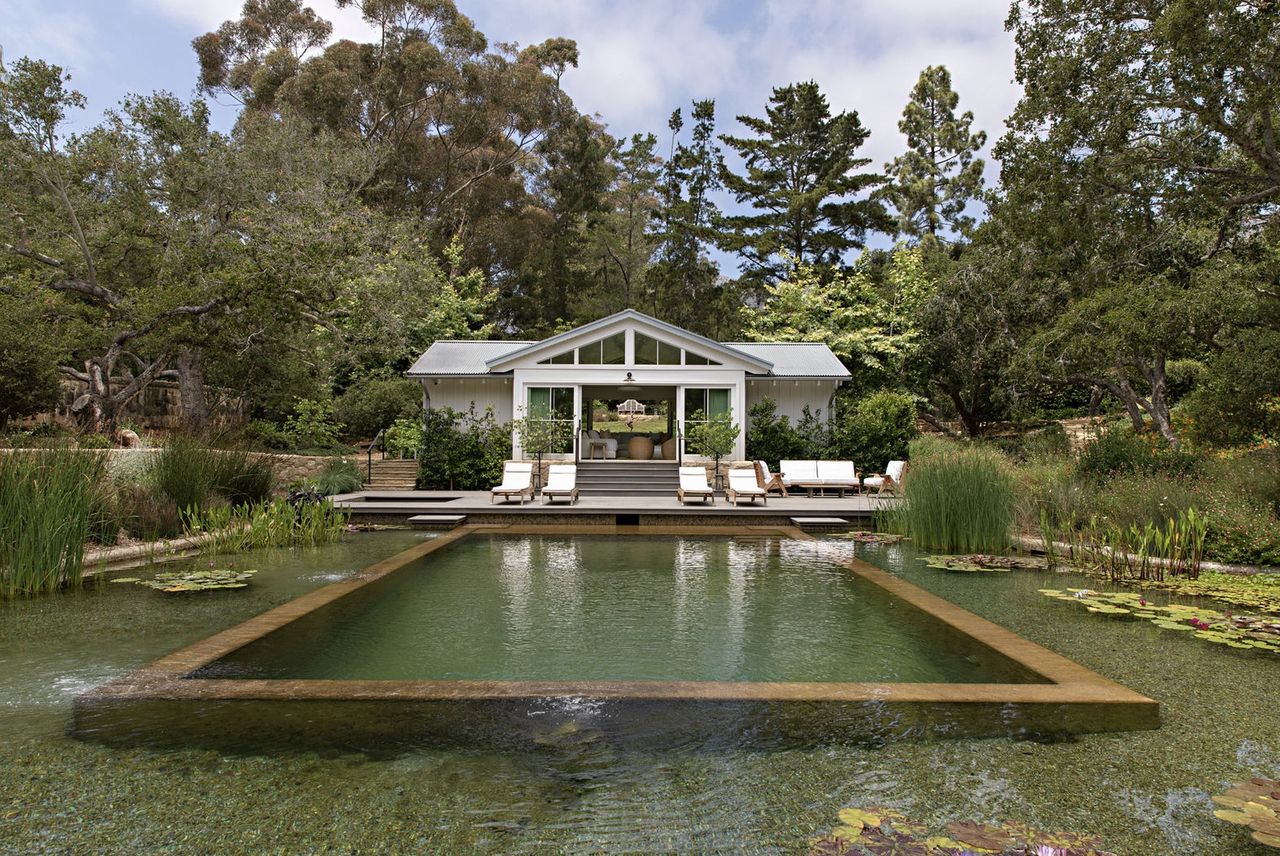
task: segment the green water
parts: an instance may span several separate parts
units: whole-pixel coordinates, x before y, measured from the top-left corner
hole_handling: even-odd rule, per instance
[[[1266,854],[1238,829],[1212,818],[1209,797],[1224,781],[1255,775],[1280,777],[1280,659],[1215,648],[1141,622],[1109,621],[1037,595],[1036,588],[1069,584],[1040,574],[952,575],[922,567],[908,547],[865,550],[863,557],[1160,701],[1165,724],[1159,731],[1092,735],[1050,745],[994,739],[770,750],[689,744],[654,750],[601,741],[497,751],[408,747],[390,756],[324,754],[290,749],[253,753],[108,747],[67,737],[71,699],[81,691],[416,542],[413,533],[370,533],[318,551],[252,553],[236,560],[261,571],[250,590],[176,599],[133,586],[109,585],[79,593],[0,605],[0,853],[596,853],[600,852],[803,853],[809,838],[835,823],[838,807],[857,804],[892,804],[925,821],[1003,818],[1100,833],[1112,850],[1125,854]]]
[[[855,576],[804,542],[776,538],[544,537],[489,537],[466,538],[290,625],[220,662],[208,675],[224,677],[327,679],[621,681],[626,680],[988,682],[1036,680],[985,646],[965,645],[942,624]]]

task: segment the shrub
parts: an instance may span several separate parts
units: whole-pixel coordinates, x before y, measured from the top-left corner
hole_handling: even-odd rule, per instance
[[[286,420],[283,432],[292,450],[329,450],[338,446],[338,437],[341,426],[335,422],[333,403],[326,400],[298,399],[295,403],[293,414]]]
[[[422,421],[415,417],[406,417],[398,419],[388,427],[383,439],[383,445],[387,453],[399,458],[414,457],[422,447],[424,440],[424,434]]]
[[[138,540],[152,540],[174,538],[183,533],[182,519],[174,503],[151,486],[138,484],[120,486],[115,494],[112,521],[118,532],[121,528],[132,538]]]
[[[1020,462],[1028,462],[1040,459],[1066,456],[1071,450],[1070,439],[1061,423],[1054,422],[1044,427],[1012,437],[1003,437],[995,440],[994,445],[1014,460]]]
[[[418,483],[418,489],[474,490],[488,489],[499,482],[505,461],[512,455],[511,428],[509,424],[499,424],[491,408],[487,408],[483,414],[478,414],[473,405],[465,415],[447,408],[430,410],[425,414],[423,451],[420,457]]]
[[[81,449],[94,450],[99,450],[111,448],[115,445],[108,436],[98,433],[87,433],[78,437],[76,443],[77,447]]]
[[[750,409],[746,439],[746,454],[750,460],[764,460],[775,470],[779,468],[781,460],[797,459],[803,456],[805,447],[804,440],[785,415],[778,415],[776,404],[772,399],[764,398]]]
[[[93,528],[97,484],[105,479],[105,456],[74,451],[42,450],[0,456],[0,596],[11,597],[16,595],[51,591],[81,582],[84,548]]]
[[[1088,494],[1074,474],[1071,461],[1066,458],[1038,458],[1034,461],[1018,466],[1014,471],[1016,486],[1016,517],[1019,528],[1024,531],[1037,531],[1045,521],[1056,529],[1087,518],[1086,507]]]
[[[292,438],[283,430],[273,423],[263,420],[253,420],[246,425],[244,431],[245,438],[252,443],[267,449],[284,451],[290,449],[292,445]]]
[[[315,485],[318,492],[322,495],[327,496],[358,491],[363,485],[363,477],[358,465],[353,461],[349,459],[338,458],[331,461],[325,467],[315,478]]]
[[[418,418],[421,412],[422,388],[416,381],[405,378],[369,378],[355,383],[334,401],[334,414],[348,436],[362,438],[372,438],[376,433],[402,417]]]
[[[1100,481],[1117,475],[1158,473],[1187,476],[1195,474],[1199,462],[1194,454],[1184,449],[1175,449],[1156,434],[1137,435],[1128,430],[1113,428],[1091,441],[1082,449],[1077,461],[1077,473],[1087,480]]]
[[[917,436],[915,400],[910,395],[890,390],[880,390],[858,400],[845,418],[837,419],[835,445],[839,458],[852,460],[860,471],[883,472],[888,461],[906,459],[910,441]]]
[[[904,502],[884,513],[883,526],[909,536],[921,548],[945,553],[1004,552],[1009,548],[1015,496],[1013,480],[1006,459],[994,450],[978,446],[923,438],[912,443],[910,451],[911,470],[904,483]]]

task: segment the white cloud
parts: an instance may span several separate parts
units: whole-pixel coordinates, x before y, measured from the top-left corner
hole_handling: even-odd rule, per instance
[[[856,109],[873,134],[865,150],[877,166],[896,155],[905,143],[895,124],[919,73],[928,64],[946,64],[962,102],[994,143],[1020,93],[1012,79],[1013,43],[1003,28],[1007,0],[807,0],[757,0],[646,0],[461,0],[460,7],[491,40],[529,45],[557,35],[578,41],[581,65],[565,74],[564,85],[582,111],[599,114],[616,135],[648,130],[662,135],[670,111],[700,97],[716,97],[721,130],[736,131],[736,114],[760,115],[772,87],[810,78],[818,81],[836,109]],[[135,7],[151,9],[202,32],[238,15],[243,0],[131,0]],[[308,4],[335,26],[335,38],[370,39],[374,33],[353,8],[338,10],[332,0],[313,0]]]
[[[6,64],[24,55],[40,58],[62,66],[74,74],[80,69],[109,58],[107,50],[100,43],[91,20],[87,14],[72,10],[51,10],[48,3],[37,0],[0,0],[0,20],[5,23],[0,35],[0,42],[4,47]]]

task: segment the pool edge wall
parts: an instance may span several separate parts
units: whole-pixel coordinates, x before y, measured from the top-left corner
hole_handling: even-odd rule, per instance
[[[468,524],[368,567],[352,578],[317,589],[75,698],[71,728],[73,736],[101,741],[170,745],[253,743],[371,748],[407,740],[441,743],[525,744],[541,736],[529,726],[551,722],[659,743],[692,739],[714,743],[734,734],[734,745],[796,745],[832,740],[860,742],[907,738],[1047,735],[1159,728],[1158,703],[889,573],[856,559],[837,559],[852,572],[964,636],[1044,678],[1045,683],[971,684],[732,683],[704,682],[336,681],[189,679],[199,669],[309,613],[472,534],[599,535],[604,527],[565,527]],[[627,527],[611,530],[620,535],[773,535],[820,543],[793,527]]]

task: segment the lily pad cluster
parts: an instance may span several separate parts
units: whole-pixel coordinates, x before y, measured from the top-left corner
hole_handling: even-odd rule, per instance
[[[256,570],[225,569],[202,569],[179,572],[169,572],[156,574],[152,579],[144,579],[133,577],[122,577],[112,580],[113,583],[134,583],[167,593],[181,593],[212,590],[247,588],[249,579],[256,574]]]
[[[1102,849],[1102,842],[1095,836],[1071,832],[1049,832],[1021,823],[1010,821],[993,824],[970,821],[954,821],[946,824],[945,832],[937,832],[893,809],[872,807],[868,808],[846,808],[839,812],[840,825],[812,843],[811,856],[976,856],[980,854],[1000,854],[1004,856],[1113,856]]]
[[[1014,570],[1045,570],[1046,564],[1044,560],[1036,557],[1022,556],[1003,556],[980,554],[970,555],[938,555],[921,558],[930,567],[954,572],[971,573],[994,572],[1008,572]]]
[[[1280,849],[1280,781],[1262,778],[1254,778],[1247,781],[1236,783],[1222,794],[1212,797],[1213,801],[1222,807],[1214,812],[1215,816],[1222,820],[1251,828],[1254,841],[1272,848]]]
[[[1152,603],[1138,592],[1101,592],[1088,589],[1039,589],[1040,593],[1050,598],[1077,603],[1091,613],[1114,616],[1125,616],[1149,621],[1162,629],[1187,633],[1199,639],[1237,649],[1280,653],[1280,618],[1268,616],[1241,615],[1179,603],[1160,605]]]
[[[1207,573],[1196,579],[1181,579],[1138,583],[1143,589],[1157,589],[1185,596],[1203,597],[1257,612],[1280,614],[1280,574],[1260,574],[1247,576]]]
[[[856,530],[846,533],[838,533],[833,536],[861,543],[880,544],[895,544],[904,541],[906,536],[899,534],[875,532]]]

